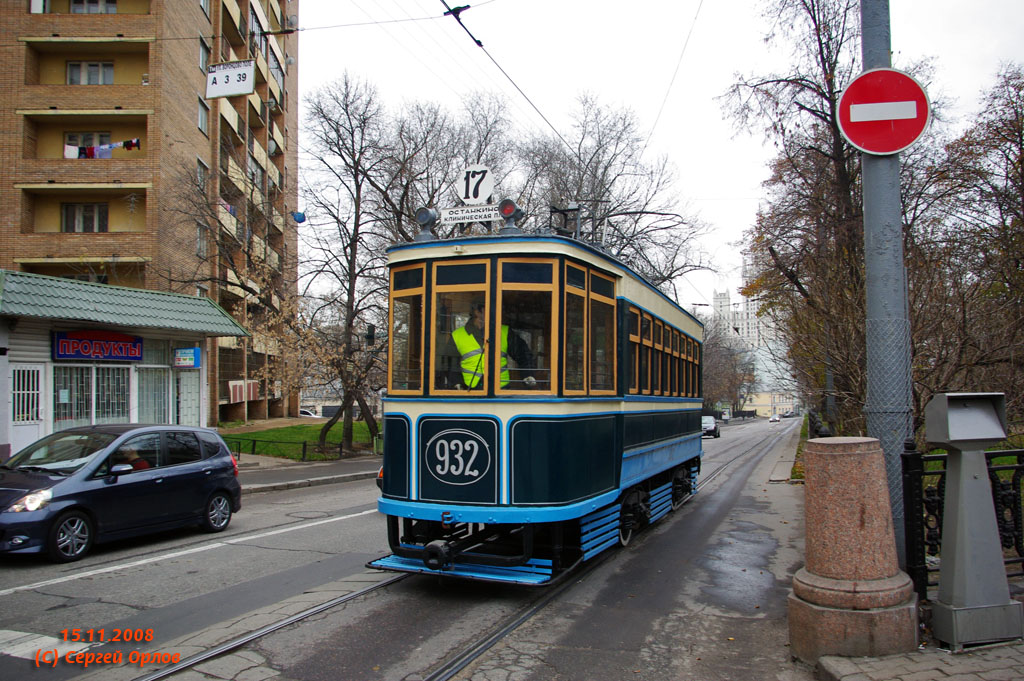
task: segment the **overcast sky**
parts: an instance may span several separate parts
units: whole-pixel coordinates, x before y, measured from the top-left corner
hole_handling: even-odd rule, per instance
[[[440,0],[306,0],[300,5],[300,96],[348,71],[375,84],[384,100],[394,106],[417,99],[439,102],[457,110],[464,93],[483,90],[501,91],[508,98],[512,118],[521,128],[551,134],[545,119],[562,132],[569,133],[569,115],[580,92],[592,92],[605,104],[632,108],[650,139],[649,154],[667,155],[677,170],[682,212],[696,214],[714,227],[705,244],[720,273],[691,275],[678,301],[690,310],[692,303],[710,303],[713,289],[730,290],[733,300],[738,300],[740,239],[755,217],[770,155],[759,134],[737,133],[717,100],[734,80],[734,73],[761,74],[787,63],[786,46],[766,46],[760,0],[649,0],[639,3],[605,0],[486,0],[448,5],[472,4],[461,15],[464,24],[485,49],[480,49],[452,18],[441,16],[445,9]],[[894,68],[925,57],[935,57],[937,70],[928,95],[955,98],[962,125],[968,123],[980,92],[989,86],[1001,61],[1024,62],[1024,0],[890,0]],[[519,93],[500,70],[507,73],[524,94]]]

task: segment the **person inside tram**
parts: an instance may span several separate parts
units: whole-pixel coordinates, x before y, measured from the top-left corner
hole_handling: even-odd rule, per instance
[[[484,340],[486,320],[484,303],[477,302],[472,305],[470,317],[463,326],[456,328],[449,337],[444,356],[450,359],[446,365],[457,368],[454,372],[449,372],[449,384],[457,389],[483,389],[487,360]],[[526,388],[533,388],[536,384],[536,378],[526,369],[533,366],[534,358],[527,343],[507,325],[502,325],[501,334],[501,366],[500,379],[502,388],[508,387],[511,381],[507,358],[511,357],[516,367],[522,369],[525,375],[521,382]]]

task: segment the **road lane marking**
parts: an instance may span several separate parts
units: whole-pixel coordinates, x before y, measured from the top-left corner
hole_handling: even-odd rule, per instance
[[[4,596],[19,592],[26,591],[126,569],[207,551],[229,545],[242,543],[289,532],[307,529],[328,523],[356,518],[377,512],[376,508],[341,516],[314,521],[300,525],[276,529],[253,535],[247,535],[205,545],[117,565],[79,572],[61,577],[25,585],[0,590],[0,596]]]
[[[86,650],[94,643],[71,643],[59,638],[32,633],[0,629],[0,654],[26,659],[34,660],[38,650],[58,651],[58,656],[63,657],[66,653]]]

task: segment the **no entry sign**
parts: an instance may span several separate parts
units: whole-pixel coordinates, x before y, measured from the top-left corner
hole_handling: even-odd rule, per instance
[[[864,152],[877,155],[888,155],[897,153],[913,144],[927,128],[930,116],[929,101],[923,87],[909,75],[893,69],[884,68],[866,71],[854,79],[842,94],[839,101],[839,125],[844,137],[855,147]]]

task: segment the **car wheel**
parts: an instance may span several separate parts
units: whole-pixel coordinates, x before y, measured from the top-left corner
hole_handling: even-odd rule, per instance
[[[229,496],[224,492],[217,492],[210,498],[205,507],[204,513],[201,524],[202,528],[208,532],[220,532],[227,528],[230,522],[232,515],[232,505]]]
[[[70,511],[58,517],[51,528],[47,543],[47,550],[51,559],[56,562],[63,563],[76,561],[84,557],[91,548],[94,539],[93,524],[87,515],[80,511]]]

